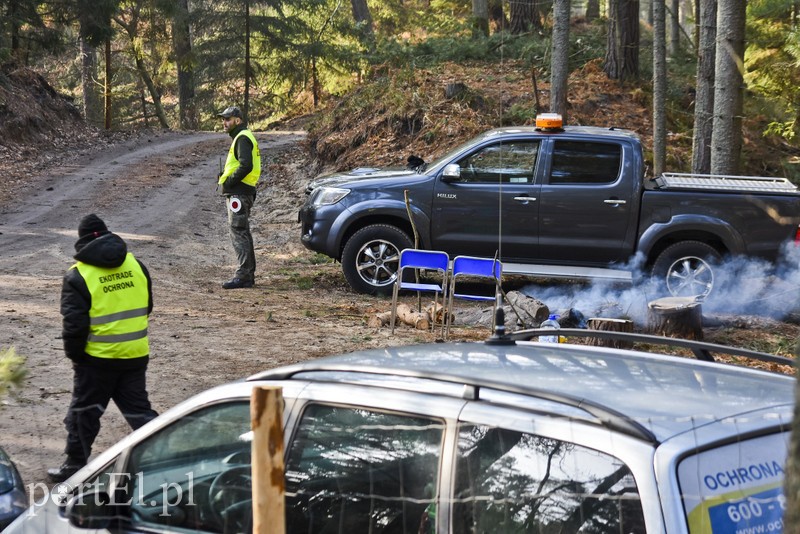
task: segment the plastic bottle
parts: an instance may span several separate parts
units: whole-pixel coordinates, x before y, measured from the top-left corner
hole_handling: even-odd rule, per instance
[[[560,329],[560,325],[557,320],[559,316],[555,314],[550,314],[548,319],[544,321],[540,324],[540,328],[552,328],[557,330]],[[555,335],[540,336],[539,339],[540,342],[549,343],[559,343],[559,336],[557,332]]]

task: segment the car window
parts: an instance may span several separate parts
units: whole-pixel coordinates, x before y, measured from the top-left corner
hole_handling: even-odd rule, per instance
[[[423,417],[315,404],[306,408],[291,444],[286,467],[286,526],[289,533],[403,533],[434,532],[438,495],[436,486],[444,429],[443,422]]]
[[[167,525],[171,528],[208,532],[239,532],[248,530],[252,521],[250,451],[252,439],[249,403],[240,401],[210,406],[189,414],[137,445],[131,452],[127,473],[130,478],[127,498],[131,503],[131,521],[134,526]]]
[[[555,140],[554,145],[549,184],[606,184],[615,182],[619,176],[621,161],[621,146],[617,144],[577,141]]]
[[[534,183],[534,173],[539,145],[539,141],[511,141],[487,146],[461,159],[458,163],[461,169],[460,178],[455,181],[478,183]]]
[[[783,528],[783,515],[786,505],[783,489],[783,481],[790,433],[786,432],[749,439],[700,452],[682,460],[678,466],[678,478],[690,534],[704,534],[738,532],[781,532]]]
[[[528,532],[645,533],[642,508],[635,482],[628,467],[617,459],[598,451],[574,444],[525,433],[479,425],[462,425],[459,432],[455,495],[453,511],[453,532],[484,532],[507,533]]]

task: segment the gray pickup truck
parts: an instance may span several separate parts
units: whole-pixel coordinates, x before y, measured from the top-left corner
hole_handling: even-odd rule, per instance
[[[800,238],[800,193],[789,180],[778,178],[665,174],[654,179],[646,178],[641,142],[634,132],[613,128],[571,126],[552,129],[532,127],[500,127],[483,133],[429,163],[413,155],[405,168],[385,169],[365,168],[319,177],[308,186],[306,201],[299,214],[302,243],[308,248],[341,261],[345,277],[355,291],[373,294],[387,294],[396,277],[400,249],[414,247],[441,250],[451,254],[501,258],[504,273],[542,277],[631,281],[642,273],[653,276],[673,295],[707,297],[715,285],[715,269],[726,257],[743,256],[777,261],[784,243]]]

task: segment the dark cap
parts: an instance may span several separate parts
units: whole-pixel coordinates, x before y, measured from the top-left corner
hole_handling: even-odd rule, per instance
[[[78,234],[79,238],[75,245],[76,250],[80,250],[84,246],[98,237],[109,233],[107,226],[101,218],[94,214],[90,214],[82,218],[78,226]]]
[[[222,112],[217,114],[217,116],[225,118],[235,117],[242,118],[242,114],[240,109],[235,106],[231,106],[227,108]]]

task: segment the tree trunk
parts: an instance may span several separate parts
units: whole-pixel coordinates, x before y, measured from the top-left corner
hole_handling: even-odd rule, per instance
[[[681,29],[680,22],[680,9],[679,0],[671,0],[671,6],[669,12],[670,28],[669,51],[670,56],[674,56],[680,51],[680,33]]]
[[[83,107],[84,117],[87,123],[98,126],[102,123],[103,109],[98,90],[97,79],[97,57],[95,47],[88,44],[84,38],[79,39],[79,45],[81,60],[81,84],[83,100]]]
[[[743,77],[743,65],[746,0],[718,0],[715,70],[714,112],[711,149],[711,174],[734,175],[739,174],[739,161],[742,145]]]
[[[665,108],[667,83],[666,76],[665,11],[664,0],[654,0],[653,47],[653,102],[652,106],[653,120],[653,176],[658,177],[665,171],[666,157],[666,123]]]
[[[173,37],[173,43],[177,72],[179,112],[180,119],[179,123],[181,129],[193,130],[198,128],[198,122],[195,98],[194,68],[192,58],[192,49],[190,36],[189,13],[188,0],[176,0],[176,13],[172,23]]]
[[[137,70],[153,101],[155,112],[161,126],[166,129],[169,129],[169,124],[162,105],[160,93],[156,86],[145,65],[143,58],[135,51],[134,51]]]
[[[566,124],[567,118],[567,86],[569,71],[569,35],[570,13],[570,0],[554,0],[554,19],[552,37],[551,76],[550,111],[561,114]]]
[[[591,22],[599,18],[600,14],[600,0],[588,0],[586,8],[585,17],[588,22]]]
[[[373,22],[369,8],[366,0],[351,0],[351,3],[353,18],[357,26],[362,29],[362,34],[368,46],[369,50],[373,50],[375,44]]]
[[[633,322],[630,320],[610,318],[590,318],[587,323],[588,330],[629,333],[633,333]],[[588,345],[629,349],[633,347],[633,343],[629,341],[623,341],[608,339],[599,337],[595,338],[587,338]]]
[[[622,79],[636,79],[639,75],[639,44],[640,36],[639,13],[639,0],[620,0],[620,12],[618,20],[620,24],[619,35],[621,51],[620,55],[622,59],[621,66],[621,75]]]
[[[472,14],[473,18],[472,25],[473,25],[472,34],[473,38],[488,37],[489,35],[489,23],[488,4],[487,0],[472,0]]]
[[[620,0],[608,0],[607,38],[607,46],[604,61],[603,69],[609,79],[616,80],[621,78],[620,71],[621,73],[618,40],[618,7]]]
[[[533,27],[538,27],[537,12],[534,0],[517,0],[510,3],[509,9],[510,15],[510,32],[513,34],[522,34],[527,32]]]
[[[658,335],[694,340],[703,340],[702,321],[702,310],[700,302],[691,297],[666,297],[648,303],[648,331]]]
[[[105,65],[104,88],[104,125],[106,130],[110,130],[112,122],[111,109],[111,79],[112,75],[111,66],[111,41],[108,37],[105,42]]]
[[[700,10],[698,42],[697,82],[695,99],[692,162],[692,173],[709,174],[711,170],[711,143],[713,122],[716,25],[717,0],[698,0]]]

